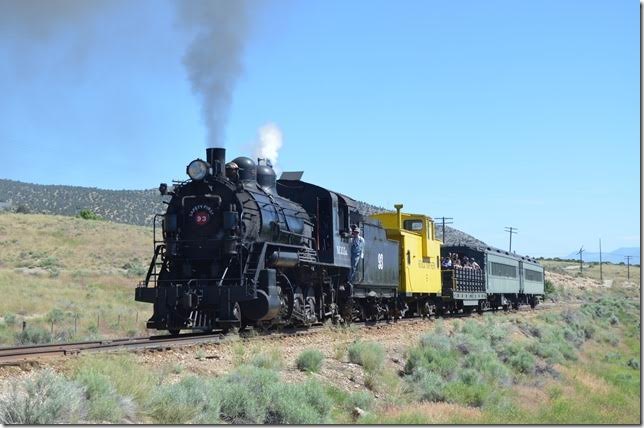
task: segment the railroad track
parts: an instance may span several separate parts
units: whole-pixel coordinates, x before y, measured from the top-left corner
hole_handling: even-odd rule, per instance
[[[48,357],[60,357],[76,355],[86,352],[97,352],[127,350],[163,350],[192,345],[222,342],[226,336],[219,333],[189,333],[176,336],[154,336],[91,341],[63,343],[0,348],[0,366],[18,365]],[[315,325],[305,329],[289,329],[278,332],[261,332],[255,335],[251,333],[240,333],[239,338],[244,340],[253,339],[261,340],[282,338],[286,336],[291,336],[315,334],[323,329],[323,325]],[[377,323],[371,322],[354,323],[368,329],[391,324],[382,321]],[[557,307],[554,303],[544,303],[536,307],[537,310],[545,310]],[[458,318],[476,316],[475,314],[453,314],[447,318]],[[416,322],[421,318],[403,318],[395,323]],[[522,312],[531,309],[523,307],[518,311]],[[233,334],[227,337],[235,337]]]
[[[0,348],[0,366],[7,365],[14,365],[41,358],[76,355],[82,352],[94,352],[116,350],[130,350],[157,349],[161,350],[176,347],[204,343],[212,343],[221,341],[224,337],[218,333],[212,334],[190,333],[177,336],[157,336],[78,342],[51,344],[23,346],[6,348]]]

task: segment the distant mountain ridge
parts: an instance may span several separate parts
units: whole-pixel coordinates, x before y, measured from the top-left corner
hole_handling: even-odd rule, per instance
[[[601,252],[601,258],[602,262],[608,262],[617,264],[622,262],[626,263],[626,256],[631,256],[630,264],[640,264],[640,247],[622,247],[610,252]],[[600,252],[590,252],[584,251],[582,255],[583,262],[600,262]],[[579,255],[577,251],[570,254],[565,258],[579,260]]]
[[[147,226],[151,226],[155,214],[163,212],[164,208],[163,200],[157,189],[135,190],[108,190],[88,187],[57,185],[41,185],[5,179],[0,179],[0,210],[15,210],[21,207],[23,211],[34,213],[74,216],[78,215],[81,210],[88,209],[105,219],[113,222]],[[447,245],[466,245],[487,246],[487,244],[460,230],[446,226]],[[356,201],[360,212],[364,215],[368,215],[387,210],[361,201]],[[436,234],[438,239],[442,239],[442,228],[436,227]]]

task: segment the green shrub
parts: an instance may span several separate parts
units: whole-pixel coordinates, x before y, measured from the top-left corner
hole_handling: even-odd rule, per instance
[[[79,213],[79,217],[86,220],[97,220],[101,219],[100,217],[91,210],[89,209],[82,209]]]
[[[86,404],[83,393],[83,389],[79,384],[67,380],[50,369],[46,369],[36,373],[32,378],[13,381],[8,392],[0,397],[0,424],[11,424],[75,424],[84,419]]]
[[[126,276],[129,277],[140,277],[146,275],[146,274],[148,270],[146,267],[141,265],[137,263],[127,262],[121,268],[126,270]]]
[[[273,385],[279,381],[277,373],[268,369],[243,365],[225,377],[219,384],[222,399],[221,404],[221,417],[226,423],[259,424],[265,420],[268,406],[271,400]]]
[[[318,350],[313,349],[309,349],[302,352],[298,357],[296,361],[297,366],[299,370],[304,371],[314,372],[318,372],[321,367],[322,362],[324,358],[323,354]]]
[[[282,360],[281,356],[278,351],[275,349],[269,352],[263,352],[256,355],[251,359],[250,363],[255,366],[262,368],[278,370],[282,367]]]
[[[205,424],[214,424],[219,423],[221,396],[219,391],[213,382],[193,376],[189,376],[174,384],[164,385],[156,389],[149,400],[148,412],[156,424],[184,424],[188,423]]]
[[[348,349],[349,360],[353,363],[361,365],[368,373],[373,373],[381,369],[384,363],[385,353],[383,346],[374,342],[368,342],[356,341],[349,346]]]
[[[6,313],[3,318],[6,325],[11,326],[15,325],[16,321],[16,315],[12,313]]]
[[[467,384],[460,380],[456,380],[448,383],[445,387],[445,400],[449,402],[457,403],[469,406],[478,407],[482,407],[486,405],[497,403],[499,401],[500,397],[496,386],[484,382]]]
[[[530,374],[534,373],[535,365],[536,363],[533,355],[528,352],[524,349],[511,356],[508,360],[508,364],[515,370],[521,373]]]
[[[406,377],[407,382],[410,387],[412,392],[419,401],[427,401],[434,402],[443,401],[445,398],[444,388],[446,383],[441,376],[423,367],[414,370],[412,374]]]
[[[300,384],[277,384],[274,389],[272,399],[267,410],[266,415],[265,424],[320,424],[327,422],[328,415],[331,407],[331,401],[322,388],[317,382],[311,380]]]
[[[85,395],[88,401],[88,416],[89,420],[101,423],[105,422],[118,423],[134,417],[135,410],[135,406],[131,398],[120,396],[107,376],[92,369],[83,369],[77,375],[75,380],[85,387]]]
[[[371,409],[373,405],[374,397],[370,392],[363,391],[359,391],[350,394],[346,403],[347,410],[351,411],[357,407],[363,410],[367,411]]]
[[[41,267],[49,270],[50,269],[54,269],[62,267],[61,263],[56,257],[52,256],[48,256],[38,261],[40,262],[37,263],[37,267]]]
[[[546,279],[544,282],[544,293],[546,297],[548,297],[555,294],[556,293],[556,289],[554,285],[551,280]]]
[[[405,365],[404,372],[410,374],[420,368],[424,368],[430,371],[435,372],[446,379],[452,376],[458,365],[457,353],[450,342],[446,346],[439,345],[435,347],[429,345],[429,341],[425,340],[426,345],[422,345],[417,347],[411,348],[408,352],[408,356]],[[434,342],[438,344],[445,341],[436,341]]]
[[[132,397],[137,403],[144,403],[155,388],[157,383],[155,376],[148,370],[140,365],[131,355],[125,354],[118,355],[90,355],[81,357],[74,369],[74,374],[79,375],[84,371],[92,371],[107,377],[119,395],[125,397]]]
[[[45,329],[41,327],[33,326],[29,326],[24,330],[20,332],[15,334],[15,340],[16,344],[22,345],[43,344],[52,343],[52,336],[49,330]]]
[[[496,353],[489,349],[481,348],[472,353],[468,354],[464,359],[462,367],[468,369],[472,369],[478,373],[487,380],[492,382],[505,381],[509,376],[509,372],[507,368],[499,359]]]
[[[228,423],[257,424],[318,424],[327,422],[332,403],[330,398],[317,382],[310,380],[304,383],[296,384],[285,384],[280,382],[277,373],[272,370],[260,367],[243,365],[217,382],[217,389],[221,398],[221,419]]]
[[[632,358],[627,362],[627,364],[628,366],[634,369],[639,369],[640,367],[640,363],[638,359]]]
[[[65,315],[63,311],[57,308],[55,308],[50,311],[49,312],[46,317],[46,321],[50,323],[58,323],[62,321],[64,319]]]

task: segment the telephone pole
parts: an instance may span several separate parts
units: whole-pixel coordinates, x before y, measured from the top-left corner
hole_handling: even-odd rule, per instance
[[[630,259],[633,257],[629,255],[627,256],[623,256],[626,258],[627,262],[627,281],[631,282],[630,281]]]
[[[505,227],[505,231],[508,232],[509,232],[510,236],[509,243],[509,252],[511,252],[512,251],[511,247],[512,243],[512,234],[516,234],[518,230],[517,228],[511,227]]]
[[[600,265],[599,263],[600,269],[600,281],[604,282],[603,281],[602,266],[602,256],[601,243],[601,239],[599,239],[599,251]]]
[[[583,273],[583,261],[582,257],[583,253],[585,250],[583,248],[583,244],[582,246],[578,252],[577,254],[579,254],[580,258],[580,274]]]
[[[445,232],[445,226],[446,224],[450,224],[454,223],[450,220],[453,220],[453,218],[441,217],[440,218],[436,218],[436,220],[441,220],[442,228],[442,240],[444,245],[446,243]]]

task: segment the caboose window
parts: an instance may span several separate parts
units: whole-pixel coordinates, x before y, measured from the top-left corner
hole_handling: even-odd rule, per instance
[[[405,220],[403,224],[403,226],[405,230],[414,231],[422,231],[423,227],[423,223],[422,220]]]

